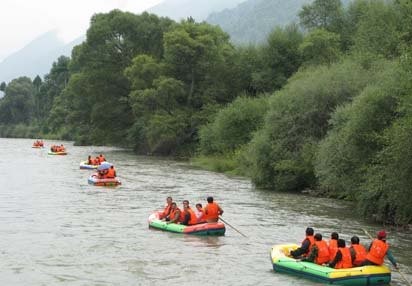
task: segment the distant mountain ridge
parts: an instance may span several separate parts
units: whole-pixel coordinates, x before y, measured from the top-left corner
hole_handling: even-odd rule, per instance
[[[283,26],[298,21],[298,14],[303,5],[313,2],[313,0],[248,0],[232,9],[227,9],[220,12],[213,13],[207,17],[206,22],[213,24],[218,25],[231,36],[232,41],[239,44],[256,43],[260,43],[264,41],[272,30],[277,26]]]
[[[257,44],[262,43],[276,26],[284,26],[299,21],[298,15],[304,5],[311,4],[314,0],[247,0],[231,9],[226,9],[220,12],[211,13],[206,19],[207,23],[218,25],[231,36],[232,42],[239,44]],[[343,5],[347,6],[351,0],[341,0]]]
[[[36,38],[20,50],[5,58],[0,64],[0,82],[8,82],[15,78],[22,76],[27,76],[33,79],[34,77],[38,75],[42,77],[50,71],[52,64],[60,55],[70,56],[72,48],[76,45],[80,44],[85,38],[84,36],[76,39],[70,43],[66,44],[58,38],[57,31],[49,31]]]
[[[148,9],[147,11],[156,15],[166,17],[166,16],[174,20],[179,21],[182,19],[185,19],[190,16],[199,22],[205,20],[209,14],[227,9],[234,8],[240,3],[247,1],[245,0],[166,0],[161,3]]]

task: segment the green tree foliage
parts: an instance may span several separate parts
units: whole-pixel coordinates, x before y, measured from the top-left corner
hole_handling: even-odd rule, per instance
[[[4,92],[6,88],[6,86],[7,86],[5,82],[2,82],[0,85],[0,91],[3,91]]]
[[[317,144],[325,135],[328,129],[328,120],[337,106],[349,101],[361,91],[367,84],[369,80],[364,69],[356,63],[348,60],[341,64],[335,64],[328,67],[324,66],[316,68],[311,68],[297,73],[283,89],[270,98],[270,108],[267,115],[264,126],[254,137],[243,155],[243,169],[247,170],[254,182],[260,186],[282,190],[297,190],[316,185],[316,180],[313,168],[313,160]]]
[[[106,14],[97,14],[93,16],[90,27],[87,32],[87,38],[85,42],[74,49],[72,62],[70,68],[72,75],[68,84],[68,90],[62,93],[63,98],[59,100],[59,104],[65,104],[68,109],[67,115],[59,106],[55,106],[55,110],[51,113],[50,121],[58,128],[69,130],[75,137],[84,143],[113,144],[126,135],[127,131],[133,124],[132,110],[128,102],[128,96],[130,92],[130,84],[123,71],[132,63],[132,59],[139,54],[147,54],[157,58],[161,57],[163,53],[163,34],[172,24],[171,20],[161,18],[145,13],[138,15],[114,10]]]
[[[376,83],[366,87],[354,101],[338,109],[334,114],[330,122],[332,127],[328,135],[320,144],[317,158],[316,171],[321,188],[344,197],[356,198],[361,189],[367,167],[374,158],[374,154],[382,148],[381,137],[382,133],[388,126],[396,115],[397,101],[397,93],[398,89],[394,80],[394,70],[391,63],[387,63],[382,66],[374,66],[373,70],[377,70],[382,71],[379,76],[370,81]]]
[[[209,107],[231,101],[237,95],[239,88],[238,70],[235,64],[236,58],[234,47],[229,43],[228,36],[217,27],[213,27],[205,23],[196,23],[190,19],[177,24],[164,34],[164,57],[159,59],[149,55],[138,55],[124,73],[131,83],[132,89],[129,95],[129,101],[133,111],[134,121],[133,127],[129,128],[129,137],[138,151],[144,151],[149,153],[170,154],[178,152],[180,148],[191,145],[197,141],[197,133],[199,126],[207,121]]]
[[[203,23],[194,23],[190,21],[184,21],[171,31],[165,34],[164,50],[165,49],[164,61],[170,75],[186,84],[188,88],[188,104],[195,108],[201,108],[204,104],[216,101],[221,102],[226,102],[231,101],[235,95],[230,88],[228,79],[231,77],[230,68],[233,58],[234,48],[229,42],[229,36],[219,28]]]
[[[69,67],[70,59],[64,56],[60,56],[55,63],[54,62],[50,71],[45,77],[43,82],[38,76],[34,79],[33,84],[35,87],[34,101],[35,107],[34,113],[36,118],[40,123],[45,131],[48,131],[49,129],[47,120],[50,114],[55,98],[59,96],[62,91],[66,86],[70,76],[69,71]]]
[[[34,90],[32,82],[30,78],[25,77],[21,77],[13,80],[6,86],[4,97],[0,99],[0,122],[3,123],[8,124],[29,123],[32,117],[33,103],[33,96]]]
[[[310,4],[304,5],[299,13],[300,22],[303,27],[310,30],[321,28],[332,32],[337,32],[340,30],[341,26],[343,10],[342,4],[340,0],[316,0]]]
[[[200,152],[207,155],[210,154],[220,154],[231,153],[238,149],[250,141],[254,132],[261,128],[263,124],[263,120],[268,108],[268,102],[267,97],[252,98],[246,97],[238,97],[237,99],[224,108],[220,110],[213,119],[211,123],[204,125],[200,130]]]
[[[360,7],[362,8],[360,20],[357,25],[357,29],[354,36],[354,50],[358,52],[369,54],[375,54],[389,58],[393,58],[399,56],[400,40],[400,36],[402,29],[402,16],[393,4],[387,4],[384,0],[378,1],[368,1],[365,3],[360,2],[356,7]]]
[[[259,91],[269,92],[280,89],[286,82],[288,78],[296,72],[302,63],[299,47],[303,40],[303,36],[296,25],[291,25],[284,28],[277,28],[268,36],[267,44],[263,46],[261,53],[261,70],[253,73],[254,85],[257,86]]]
[[[324,64],[330,64],[337,61],[340,57],[341,52],[340,49],[341,44],[339,35],[322,29],[315,29],[308,34],[305,38],[303,42],[299,48],[302,55],[303,59],[306,64],[311,64],[315,65]]]

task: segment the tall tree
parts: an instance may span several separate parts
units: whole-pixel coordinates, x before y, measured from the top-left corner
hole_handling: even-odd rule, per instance
[[[341,24],[343,11],[342,4],[340,0],[315,0],[313,3],[303,6],[299,14],[300,22],[303,27],[309,30],[320,28],[333,32],[338,32],[340,28]]]
[[[5,82],[2,82],[0,85],[0,91],[3,91],[4,92],[7,86]]]
[[[27,77],[21,77],[11,81],[7,86],[4,97],[0,99],[0,122],[8,124],[29,123],[32,116],[33,110],[33,85],[31,79]]]

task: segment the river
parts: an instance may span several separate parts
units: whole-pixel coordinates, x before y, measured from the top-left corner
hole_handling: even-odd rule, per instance
[[[205,284],[224,285],[322,285],[308,280],[274,272],[269,257],[269,250],[273,244],[299,242],[303,239],[305,227],[310,226],[327,236],[333,231],[338,231],[347,241],[356,233],[365,244],[370,242],[362,229],[375,233],[380,226],[368,224],[354,214],[349,203],[328,199],[308,197],[304,195],[279,193],[255,189],[248,180],[196,169],[184,162],[148,157],[139,157],[129,151],[110,147],[78,147],[69,142],[45,141],[46,146],[63,143],[67,146],[68,156],[47,156],[48,149],[31,149],[32,139],[0,139],[0,169],[3,173],[0,177],[0,285],[201,285]],[[225,211],[223,218],[247,237],[242,236],[229,226],[224,237],[200,237],[162,232],[148,228],[147,218],[152,211],[162,207],[168,195],[181,205],[182,199],[188,199],[192,205],[198,202],[205,203],[205,197],[213,196]],[[92,171],[79,169],[79,163],[90,155],[97,155],[102,152],[109,161],[115,164],[122,185],[116,188],[95,187],[87,184],[87,179]],[[412,281],[412,232],[389,232],[388,240],[406,278]],[[391,285],[405,285],[403,277],[393,271]]]

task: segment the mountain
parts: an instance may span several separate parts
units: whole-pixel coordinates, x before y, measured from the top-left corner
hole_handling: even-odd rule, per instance
[[[283,26],[298,21],[298,14],[304,4],[310,3],[314,0],[249,0],[232,9],[227,9],[220,12],[213,13],[205,20],[209,23],[218,25],[231,36],[232,41],[239,44],[250,43],[258,43],[263,42],[275,26]]]
[[[159,16],[169,17],[174,20],[178,21],[182,19],[185,19],[190,16],[199,22],[205,20],[208,15],[214,12],[218,12],[227,9],[236,7],[240,3],[244,2],[246,0],[166,0],[161,3],[147,10],[147,12],[155,14]]]
[[[272,30],[277,26],[284,26],[299,21],[298,15],[303,5],[312,3],[315,0],[247,0],[233,8],[217,12],[211,13],[206,19],[207,23],[218,25],[231,36],[232,42],[239,44],[260,43],[264,41]],[[341,0],[343,5],[347,6],[351,0]]]
[[[49,72],[52,66],[52,64],[60,55],[70,56],[72,48],[76,45],[80,44],[86,37],[81,37],[67,44],[66,44],[57,37],[57,31],[50,31],[41,35],[32,41],[20,50],[12,54],[3,60],[0,64],[0,82],[8,82],[15,78],[22,76],[27,76],[33,79],[37,75],[43,76]]]

